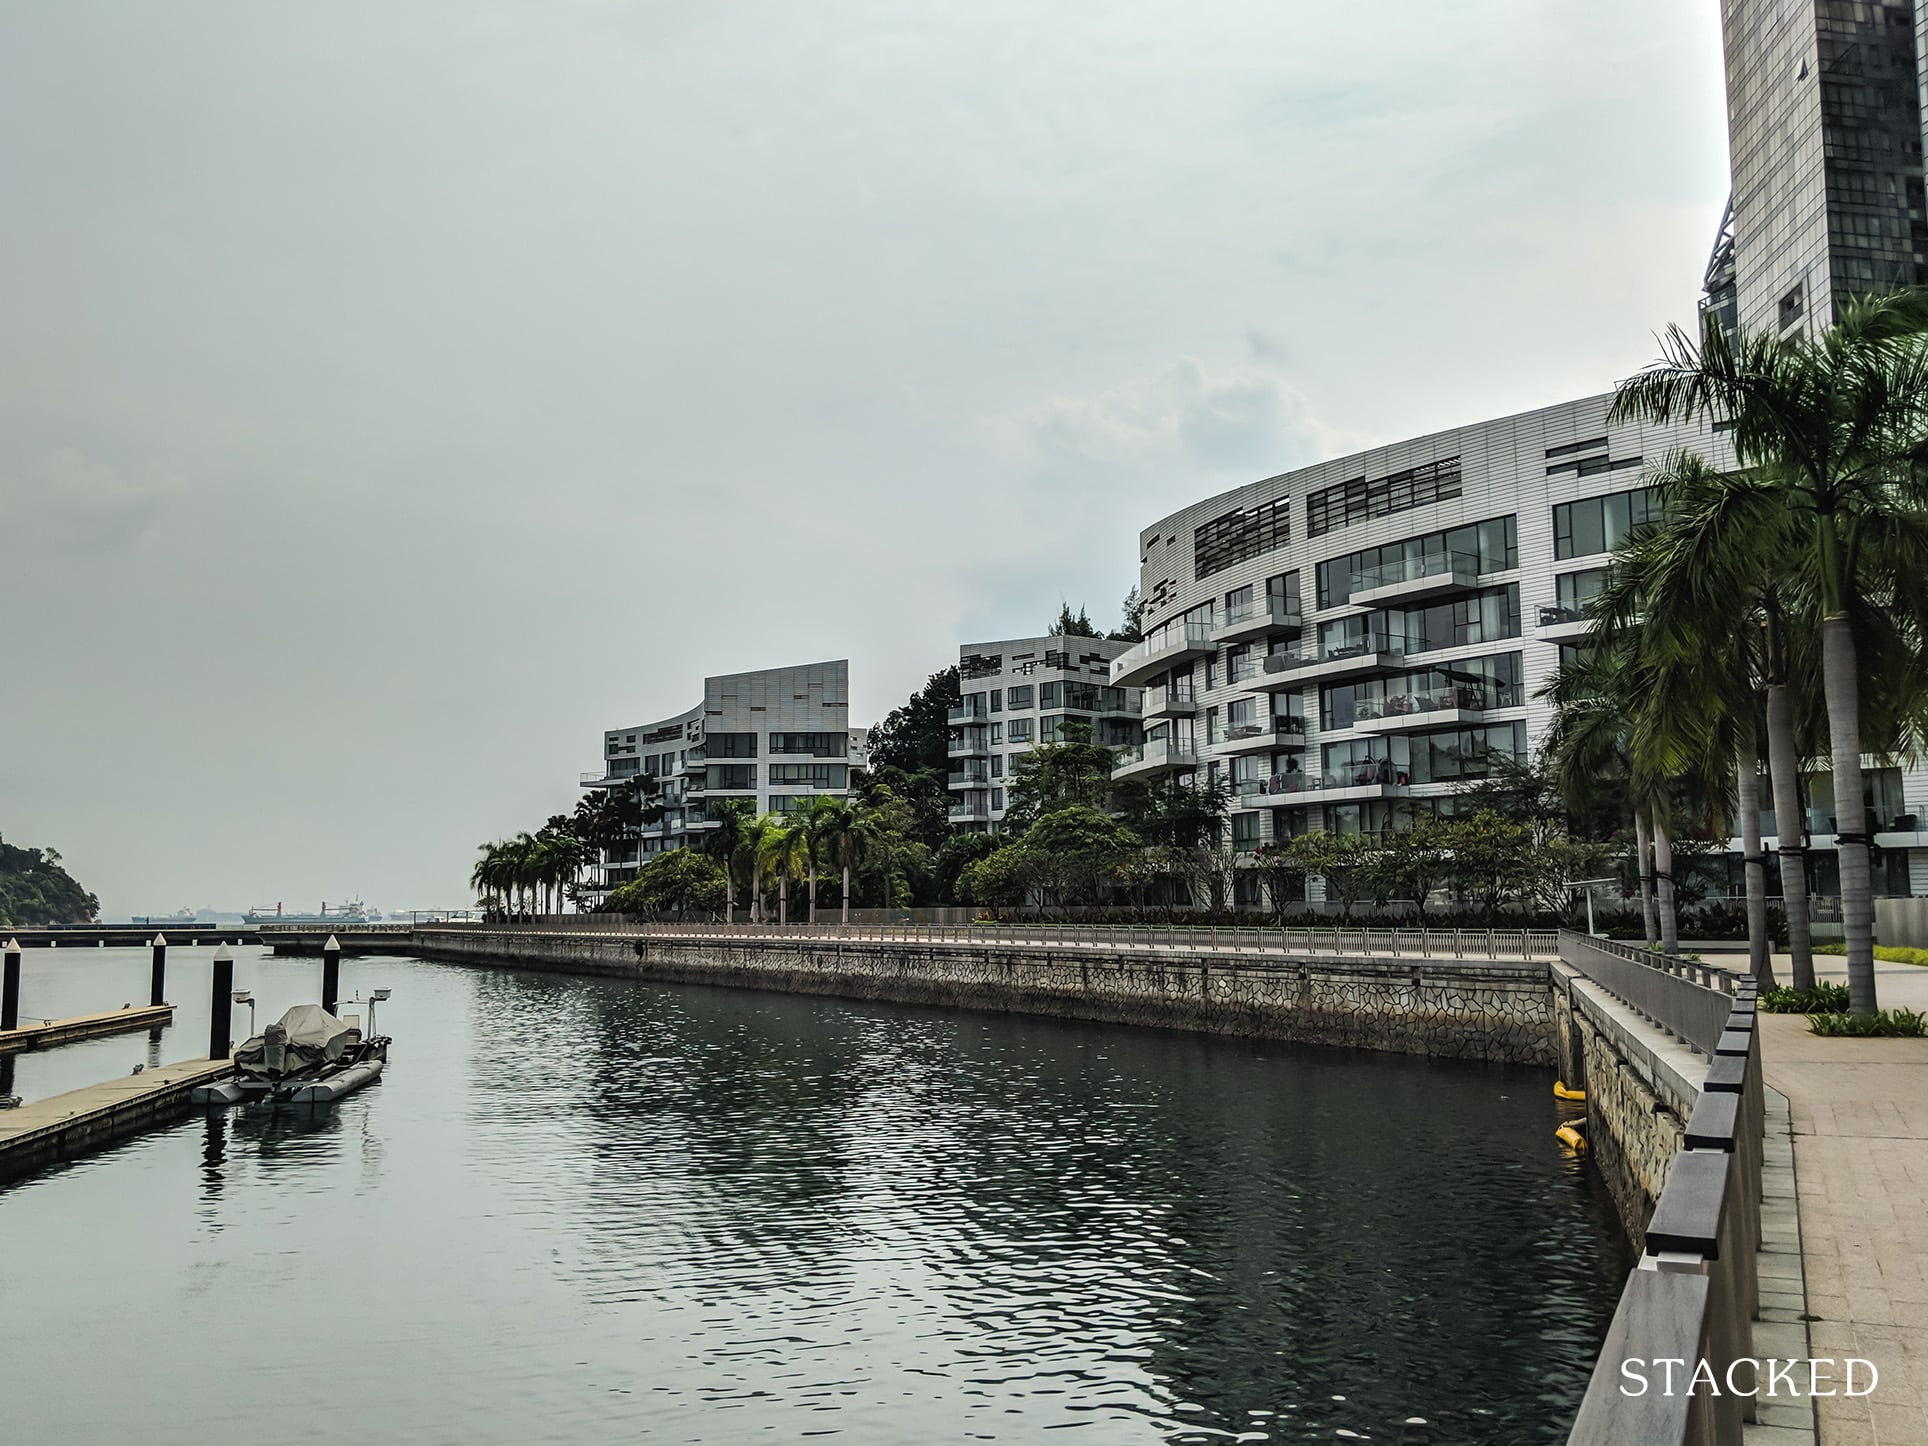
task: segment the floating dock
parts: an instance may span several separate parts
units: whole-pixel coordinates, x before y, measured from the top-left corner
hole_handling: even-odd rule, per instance
[[[197,1059],[161,1066],[0,1112],[0,1178],[14,1177],[172,1120],[188,1110],[193,1089],[226,1077],[233,1069],[230,1059]]]
[[[164,1004],[156,1006],[127,1007],[116,1011],[72,1017],[0,1032],[0,1055],[37,1050],[84,1039],[163,1027],[171,1023],[175,1006]]]

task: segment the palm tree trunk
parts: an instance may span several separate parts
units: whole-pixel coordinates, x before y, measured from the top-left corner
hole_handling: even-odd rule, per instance
[[[1777,847],[1792,964],[1793,988],[1810,993],[1815,985],[1800,790],[1798,755],[1794,734],[1792,702],[1788,686],[1783,682],[1770,683],[1765,692],[1770,781],[1777,833]]]
[[[726,925],[734,926],[735,896],[735,885],[732,871],[726,867]]]
[[[1829,717],[1836,840],[1851,1013],[1875,1013],[1878,1008],[1873,962],[1873,916],[1872,885],[1860,760],[1856,643],[1846,613],[1835,612],[1822,619],[1822,659],[1824,692]]]
[[[1737,807],[1740,814],[1749,945],[1750,970],[1763,989],[1773,988],[1772,944],[1768,928],[1765,870],[1760,823],[1760,790],[1758,749],[1751,717],[1743,717],[1740,724],[1743,735],[1737,751]]]
[[[1666,824],[1656,815],[1653,822],[1657,907],[1662,951],[1669,956],[1679,953],[1678,926],[1672,870],[1672,858],[1670,840]]]
[[[817,901],[818,867],[817,858],[813,847],[808,860],[808,923],[813,927],[817,922]]]
[[[1646,946],[1651,950],[1659,943],[1654,885],[1651,870],[1651,834],[1648,816],[1644,808],[1635,806],[1637,865]]]
[[[851,866],[849,854],[846,849],[843,862],[842,878],[841,923],[846,927],[850,921]]]
[[[779,915],[779,926],[787,926],[787,894],[788,874],[787,870],[779,874],[778,883]]]

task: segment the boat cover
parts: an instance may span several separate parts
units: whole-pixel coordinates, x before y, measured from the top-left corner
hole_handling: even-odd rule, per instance
[[[326,1012],[320,1005],[299,1005],[289,1009],[278,1023],[263,1034],[246,1042],[235,1054],[237,1068],[242,1074],[282,1077],[336,1061],[361,1039],[359,1029]]]

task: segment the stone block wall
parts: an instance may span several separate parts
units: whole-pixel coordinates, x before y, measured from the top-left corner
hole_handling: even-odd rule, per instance
[[[1399,960],[1363,957],[1244,959],[1178,950],[1153,956],[1097,950],[843,942],[833,939],[587,938],[580,935],[421,929],[413,944],[424,957],[529,968],[1055,1016],[1438,1056],[1552,1066],[1556,1058],[1547,966],[1538,962]]]

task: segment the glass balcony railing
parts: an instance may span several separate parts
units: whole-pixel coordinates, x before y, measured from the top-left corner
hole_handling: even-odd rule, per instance
[[[1356,571],[1352,575],[1350,592],[1366,591],[1396,584],[1436,578],[1470,586],[1477,580],[1480,571],[1478,557],[1463,553],[1434,553],[1394,560]]]
[[[1269,720],[1228,726],[1223,737],[1226,743],[1240,743],[1263,739],[1281,739],[1296,740],[1303,739],[1305,731],[1304,719],[1293,716],[1278,716]]]
[[[1374,632],[1349,637],[1335,643],[1322,645],[1315,649],[1296,649],[1270,654],[1265,658],[1265,672],[1273,674],[1286,673],[1320,663],[1381,654],[1401,656],[1416,650],[1411,640],[1401,635]]]
[[[1549,606],[1541,606],[1539,610],[1539,627],[1549,627],[1586,622],[1589,618],[1582,607],[1559,604]]]
[[[1270,624],[1283,628],[1295,628],[1302,625],[1302,616],[1298,602],[1293,599],[1281,597],[1269,597],[1240,605],[1228,609],[1217,631],[1222,632],[1246,630],[1258,625]]]
[[[1182,767],[1196,766],[1198,759],[1196,746],[1193,742],[1182,740],[1155,739],[1116,750],[1113,772],[1140,765]]]
[[[1428,713],[1443,711],[1484,712],[1488,704],[1481,690],[1467,685],[1452,685],[1435,689],[1389,693],[1381,698],[1358,698],[1353,705],[1353,722],[1376,721],[1390,718],[1421,717]]]
[[[988,709],[986,705],[966,703],[949,709],[948,722],[951,726],[959,726],[974,722],[988,721]]]

